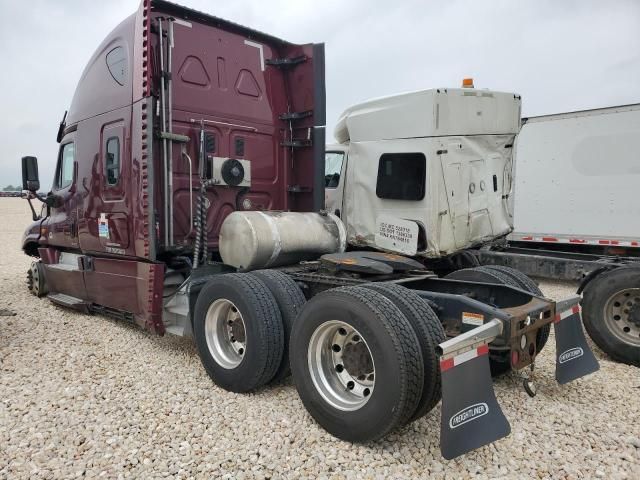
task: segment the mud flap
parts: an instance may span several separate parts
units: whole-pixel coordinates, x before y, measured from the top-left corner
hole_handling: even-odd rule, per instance
[[[442,404],[440,446],[443,458],[451,459],[504,437],[510,434],[510,426],[496,399],[489,367],[488,346],[485,344],[465,352],[440,361],[442,379]]]
[[[579,303],[579,297],[566,301],[558,304],[557,310],[561,312],[556,314],[554,325],[556,345],[556,379],[561,385],[599,370],[599,364],[587,343],[582,326]]]

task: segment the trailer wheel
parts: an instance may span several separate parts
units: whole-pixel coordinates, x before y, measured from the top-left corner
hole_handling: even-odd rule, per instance
[[[427,414],[441,400],[441,380],[438,356],[436,352],[436,346],[446,340],[445,332],[439,319],[428,303],[413,291],[400,285],[391,283],[372,283],[362,286],[378,292],[394,303],[409,321],[417,337],[420,346],[424,364],[424,379],[422,395],[415,411],[409,421],[413,421]]]
[[[30,267],[27,273],[27,283],[29,291],[34,295],[38,297],[43,297],[48,293],[48,289],[46,283],[44,273],[44,267],[40,259],[32,262]]]
[[[582,318],[586,329],[590,336],[597,345],[613,359],[640,367],[640,268],[620,267],[601,274],[591,281],[583,291],[582,308]]]
[[[328,290],[314,297],[305,305],[293,327],[290,350],[292,375],[298,392],[305,407],[314,419],[332,435],[347,441],[364,442],[380,438],[407,421],[416,410],[422,393],[424,365],[417,337],[410,323],[398,308],[384,296],[372,290],[360,287],[347,287]]]
[[[281,316],[275,299],[265,284],[259,279],[249,274],[232,273],[217,276],[208,282],[201,290],[196,301],[194,317],[194,336],[201,360],[206,371],[215,383],[226,390],[236,392],[245,392],[253,390],[267,383],[272,379],[280,365],[283,356],[284,336]]]
[[[501,272],[511,278],[520,285],[517,285],[522,289],[539,296],[544,296],[537,283],[532,279],[523,273],[513,268],[505,266],[488,265],[480,268]],[[539,353],[543,349],[547,342],[550,334],[551,324],[548,324],[539,329],[536,336],[536,349]]]
[[[306,298],[294,280],[289,276],[282,272],[275,270],[258,270],[250,273],[263,281],[274,297],[278,305],[282,317],[284,333],[284,351],[281,363],[276,373],[271,381],[275,382],[287,377],[290,373],[289,356],[289,340],[294,322],[303,306],[306,302]]]

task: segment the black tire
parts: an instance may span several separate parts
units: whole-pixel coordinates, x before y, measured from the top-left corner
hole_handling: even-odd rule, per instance
[[[492,270],[482,266],[455,271],[445,277],[453,279],[471,281],[500,284],[519,288],[523,287],[511,277],[502,272],[496,270]],[[491,374],[494,378],[511,371],[510,351],[490,349],[489,356]]]
[[[289,362],[289,340],[294,323],[300,311],[306,302],[306,298],[298,286],[292,278],[284,273],[276,270],[259,270],[250,273],[263,281],[274,297],[278,305],[282,319],[284,331],[284,351],[281,363],[276,373],[271,381],[274,382],[284,379],[291,373]]]
[[[622,319],[604,318],[614,312],[606,312],[608,301],[616,296],[624,296],[623,291],[640,290],[640,267],[621,267],[600,274],[588,283],[583,292],[582,305],[582,320],[589,335],[598,346],[608,355],[615,360],[640,367],[640,346],[633,344],[631,336],[627,337],[626,333],[622,330]],[[626,321],[640,326],[640,302],[638,293],[629,294],[628,300],[631,305],[627,313],[624,313]]]
[[[304,405],[313,418],[332,435],[347,441],[366,442],[380,438],[407,421],[415,411],[422,394],[423,378],[423,361],[418,340],[409,322],[399,309],[387,298],[369,289],[358,287],[348,287],[329,290],[317,295],[307,302],[293,327],[290,350],[292,375],[298,392]],[[326,400],[315,385],[308,359],[312,337],[317,330],[331,321],[339,321],[355,329],[363,338],[371,354],[375,371],[375,385],[366,403],[355,409],[346,411],[336,407]]]
[[[522,289],[538,296],[544,296],[537,283],[532,279],[523,273],[511,267],[503,266],[488,265],[481,268],[500,272],[512,278],[519,286]],[[548,324],[539,329],[536,335],[536,349],[538,353],[543,349],[547,342],[550,334],[551,324]]]
[[[275,299],[265,284],[257,277],[247,274],[232,273],[220,275],[209,281],[201,290],[196,301],[194,317],[194,337],[203,366],[213,381],[219,386],[229,391],[241,393],[257,389],[272,379],[281,363],[284,346],[284,334],[281,316]],[[207,340],[205,328],[207,312],[217,299],[230,301],[241,315],[244,323],[244,332],[246,340],[246,349],[238,365],[226,369],[213,356]]]
[[[439,358],[436,352],[436,346],[447,339],[441,323],[437,316],[426,301],[410,289],[391,283],[372,283],[362,286],[378,292],[394,303],[409,321],[417,337],[420,346],[423,359],[424,379],[422,395],[416,409],[409,421],[413,421],[427,414],[441,400],[441,380],[439,364]]]
[[[475,267],[480,266],[480,262],[477,256],[467,250],[463,250],[451,255],[451,261],[454,268],[456,270]]]
[[[31,265],[27,273],[27,283],[29,291],[34,295],[39,298],[47,295],[48,289],[45,278],[44,270],[44,266],[41,260],[34,260]]]
[[[536,282],[525,274],[511,267],[494,265],[481,266],[481,268],[500,272],[512,278],[516,283],[520,284],[522,289],[540,296],[544,296]]]

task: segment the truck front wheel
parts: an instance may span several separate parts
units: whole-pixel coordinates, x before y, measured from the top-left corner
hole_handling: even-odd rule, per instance
[[[209,281],[201,290],[196,301],[193,327],[195,340],[203,366],[213,381],[226,390],[239,393],[251,391],[269,382],[274,376],[282,360],[284,344],[284,335],[282,321],[276,301],[266,285],[258,278],[248,274],[233,274],[220,275]]]
[[[27,283],[29,291],[34,295],[38,297],[43,297],[48,293],[48,289],[46,283],[44,273],[44,266],[40,260],[36,260],[32,262],[30,267],[27,273]]]
[[[597,345],[613,359],[640,367],[640,267],[621,267],[601,274],[591,281],[583,291],[582,310],[582,318],[586,329],[590,336]]]

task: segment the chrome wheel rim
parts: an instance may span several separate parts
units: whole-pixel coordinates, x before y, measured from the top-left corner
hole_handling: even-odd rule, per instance
[[[226,369],[232,369],[236,367],[241,363],[246,352],[246,331],[244,321],[241,313],[231,301],[226,299],[217,299],[210,305],[205,318],[205,335],[206,341],[210,354],[219,365]]]
[[[375,368],[373,357],[364,337],[352,326],[342,321],[332,320],[324,323],[317,327],[311,337],[308,350],[308,365],[311,377],[315,387],[324,400],[336,409],[343,411],[353,411],[362,408],[372,396],[375,384]]]
[[[604,309],[604,317],[605,323],[612,334],[625,343],[640,346],[640,288],[630,288],[619,291],[612,295],[606,303]]]

